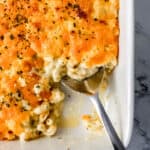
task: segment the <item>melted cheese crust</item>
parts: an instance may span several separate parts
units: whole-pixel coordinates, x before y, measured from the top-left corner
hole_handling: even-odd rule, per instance
[[[118,48],[118,37],[119,33],[118,22],[118,16],[119,4],[118,0],[35,0],[0,0],[0,139],[14,139],[18,137],[25,139],[30,139],[38,137],[42,135],[53,135],[56,131],[60,108],[61,101],[64,99],[64,95],[59,88],[58,83],[65,74],[75,79],[81,80],[95,73],[99,67],[107,67],[113,69],[117,62]]]

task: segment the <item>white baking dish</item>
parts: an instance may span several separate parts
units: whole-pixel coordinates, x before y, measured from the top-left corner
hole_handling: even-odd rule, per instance
[[[133,120],[134,96],[133,97],[134,89],[134,68],[133,70],[134,62],[134,37],[133,39],[134,31],[134,27],[133,0],[121,0],[120,3],[120,45],[119,62],[118,66],[110,79],[110,83],[108,91],[106,96],[108,100],[105,104],[112,121],[121,138],[126,146],[127,146],[130,140],[132,129]],[[72,120],[74,120],[74,124],[71,125],[72,127],[60,129],[57,135],[52,138],[43,138],[29,142],[21,142],[17,141],[9,142],[0,142],[0,150],[34,150],[32,149],[41,150],[92,150],[90,149],[97,150],[111,150],[112,148],[108,138],[105,132],[103,132],[99,135],[94,135],[88,134],[86,130],[83,127],[80,122],[81,116],[83,113],[87,113],[92,111],[92,106],[88,98],[82,95],[77,94],[73,93],[69,93],[72,97],[67,98],[65,106],[68,109],[64,109],[64,115],[68,117],[72,117]]]

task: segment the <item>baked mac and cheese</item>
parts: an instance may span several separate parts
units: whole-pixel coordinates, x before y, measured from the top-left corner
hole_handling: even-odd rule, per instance
[[[118,36],[119,32],[118,27],[118,11],[119,7],[118,0],[0,0],[0,139],[5,140],[12,140],[18,138],[27,140],[39,137],[44,135],[51,136],[55,134],[59,123],[59,119],[61,112],[61,104],[64,99],[64,94],[60,88],[60,81],[65,75],[78,80],[82,80],[96,73],[99,67],[109,68],[111,71],[115,66],[117,61],[118,49]]]

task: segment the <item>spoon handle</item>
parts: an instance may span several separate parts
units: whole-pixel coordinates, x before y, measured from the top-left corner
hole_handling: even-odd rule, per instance
[[[124,148],[123,144],[117,134],[107,114],[102,104],[100,99],[99,98],[98,93],[97,93],[94,95],[90,96],[90,98],[95,107],[99,117],[102,119],[104,125],[109,136],[114,149],[115,150],[125,150],[125,146]]]

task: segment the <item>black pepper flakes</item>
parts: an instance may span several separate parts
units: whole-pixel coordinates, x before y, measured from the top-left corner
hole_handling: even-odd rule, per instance
[[[23,73],[23,71],[21,70],[19,71],[17,71],[18,76],[19,75]]]
[[[68,7],[72,7],[72,5],[69,1],[68,3]]]
[[[24,112],[24,111],[28,111],[25,107],[21,107],[21,111]]]
[[[0,37],[0,40],[4,40],[4,36],[2,34]]]
[[[25,35],[23,34],[18,34],[18,38],[23,39],[25,39]]]
[[[4,70],[3,69],[1,65],[0,67],[0,71]]]
[[[107,25],[107,22],[104,20],[103,20],[98,21],[102,24]]]
[[[76,32],[73,30],[70,32],[73,34]]]
[[[87,14],[82,10],[80,9],[77,11],[78,17],[85,19],[87,18]]]
[[[10,107],[10,104],[8,103],[4,104],[7,106],[5,107]]]
[[[12,97],[13,93],[11,92],[7,94],[9,95],[8,96]]]
[[[73,23],[73,26],[76,27],[76,23]]]
[[[57,22],[53,21],[51,22],[54,24]]]
[[[18,97],[20,98],[21,96],[21,91],[19,90],[16,91]]]
[[[80,35],[81,34],[81,30],[78,30],[78,34]]]
[[[98,21],[98,19],[96,18],[94,18],[94,21]]]
[[[10,39],[13,40],[15,39],[13,38],[15,38],[13,34],[10,34]]]
[[[23,59],[23,56],[22,58],[21,53],[17,52],[17,58],[19,59]]]
[[[4,49],[8,49],[8,46],[4,46]]]
[[[10,134],[14,133],[10,130],[7,132]]]
[[[74,4],[73,7],[75,9],[79,9],[81,7],[77,4]]]

